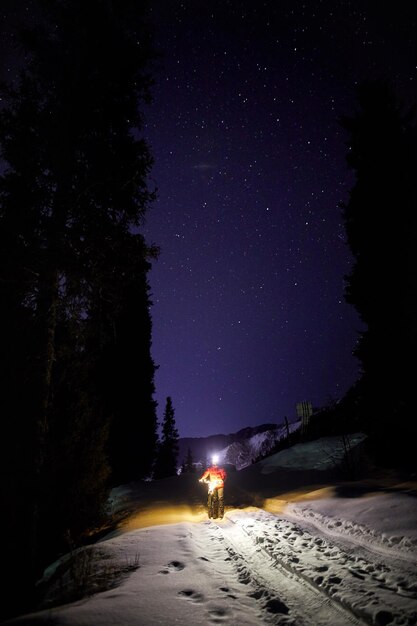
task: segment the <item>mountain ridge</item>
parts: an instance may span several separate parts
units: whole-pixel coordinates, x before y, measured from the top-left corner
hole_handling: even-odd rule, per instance
[[[182,465],[187,455],[188,450],[190,450],[194,463],[204,466],[211,462],[211,456],[217,453],[220,462],[234,465],[238,470],[249,465],[257,458],[273,449],[276,443],[288,435],[286,424],[266,423],[260,425],[245,427],[234,433],[210,435],[206,437],[184,437],[179,439],[178,465]],[[299,427],[299,422],[289,424],[290,433]]]

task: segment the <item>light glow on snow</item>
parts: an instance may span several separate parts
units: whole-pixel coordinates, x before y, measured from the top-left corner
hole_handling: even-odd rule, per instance
[[[212,623],[238,624],[242,626],[285,625],[325,626],[380,625],[403,626],[417,623],[417,499],[417,482],[397,482],[394,476],[385,476],[359,481],[343,481],[317,487],[301,486],[271,494],[271,487],[283,470],[279,456],[285,452],[284,461],[290,465],[290,449],[286,451],[269,463],[269,474],[262,474],[261,465],[251,475],[251,489],[257,489],[262,506],[231,507],[228,503],[238,488],[243,491],[250,467],[237,473],[233,481],[226,484],[226,514],[223,520],[208,520],[204,504],[207,492],[202,493],[195,475],[189,476],[189,504],[173,503],[175,488],[179,497],[187,475],[146,484],[153,498],[146,499],[137,485],[122,486],[113,492],[113,511],[123,511],[124,518],[118,529],[85,550],[91,556],[91,570],[84,598],[53,608],[54,602],[70,584],[70,567],[58,577],[56,573],[68,555],[45,571],[44,582],[51,581],[43,610],[12,620],[9,624],[50,624],[66,626],[150,626],[179,623],[183,626],[205,626]],[[316,463],[318,449],[323,449],[323,440],[303,447],[306,467]],[[286,477],[305,476],[305,471],[286,468]],[[293,466],[300,462],[299,452],[294,451]]]

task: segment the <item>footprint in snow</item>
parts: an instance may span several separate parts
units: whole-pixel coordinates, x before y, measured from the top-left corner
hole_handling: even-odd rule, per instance
[[[196,603],[202,603],[204,600],[204,596],[201,594],[195,591],[190,589],[186,589],[179,592],[178,591],[178,595]]]
[[[215,618],[214,621],[217,621],[216,617],[217,618],[223,618],[225,617],[231,613],[227,608],[219,607],[214,607],[209,610],[209,613],[210,617]]]
[[[334,576],[330,576],[328,580],[329,583],[332,584],[339,585],[342,581],[340,577],[332,575]]]
[[[266,603],[264,607],[268,612],[276,614],[288,614],[289,610],[289,609],[282,601],[277,598],[272,598]]]
[[[160,573],[163,574],[167,574],[171,572],[175,572],[183,570],[185,566],[182,562],[174,560],[169,563],[166,567],[166,569],[160,570],[159,574]]]
[[[314,569],[319,572],[323,572],[328,570],[328,566],[326,565],[322,565],[320,566],[316,566]]]
[[[394,616],[393,615],[390,611],[385,610],[381,610],[376,613],[375,618],[375,622],[377,626],[385,626],[391,622]]]

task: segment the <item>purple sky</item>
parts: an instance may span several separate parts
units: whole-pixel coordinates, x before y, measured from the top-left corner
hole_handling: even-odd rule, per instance
[[[172,396],[180,436],[204,436],[296,416],[295,403],[306,400],[318,407],[342,396],[358,376],[359,364],[351,354],[361,325],[355,310],[343,301],[344,277],[352,260],[346,244],[339,202],[346,201],[353,178],[345,163],[346,138],[337,118],[353,111],[355,82],[367,77],[390,76],[407,97],[416,88],[416,8],[403,6],[401,15],[375,3],[326,1],[208,2],[190,1],[151,2],[157,42],[163,55],[156,77],[154,100],[147,113],[147,135],[155,160],[153,175],[159,197],[147,219],[146,237],[161,247],[161,254],[150,274],[153,302],[153,358],[159,366],[156,381],[160,418],[168,395]]]
[[[347,200],[353,178],[345,163],[346,137],[337,120],[340,116],[354,112],[356,83],[365,78],[387,77],[394,81],[402,98],[416,101],[417,65],[417,2],[378,3],[368,0],[213,0],[150,0],[151,15],[161,56],[155,71],[154,101],[146,111],[146,133],[155,161],[150,185],[158,186],[158,198],[148,216],[144,232],[149,242],[159,245],[162,251],[149,276],[153,297],[153,358],[159,367],[155,380],[161,419],[167,395],[172,397],[180,436],[199,436],[236,431],[242,427],[296,417],[296,402],[309,401],[317,408],[342,397],[358,376],[360,366],[352,353],[361,324],[355,310],[343,301],[344,279],[352,259],[346,245],[340,203]],[[16,71],[12,35],[17,16],[32,20],[33,3],[4,0],[0,14],[3,37],[0,41],[3,63],[0,76],[7,79]]]

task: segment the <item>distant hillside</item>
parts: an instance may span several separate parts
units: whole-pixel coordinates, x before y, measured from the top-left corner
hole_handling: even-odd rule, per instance
[[[268,423],[253,427],[247,427],[228,435],[220,434],[199,438],[180,438],[179,447],[178,464],[181,465],[187,454],[188,449],[190,449],[195,463],[206,465],[207,461],[211,462],[211,456],[216,453],[219,457],[219,462],[235,465],[238,470],[251,464],[256,459],[267,454],[274,448],[277,442],[286,437],[287,433],[285,425]],[[299,427],[300,421],[289,425],[291,433]]]

